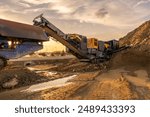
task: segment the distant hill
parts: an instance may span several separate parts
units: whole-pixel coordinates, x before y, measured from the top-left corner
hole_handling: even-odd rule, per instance
[[[145,45],[147,46],[148,44],[150,47],[150,20],[144,23],[140,26],[131,32],[130,32],[125,36],[119,40],[120,44],[123,45],[129,45],[138,46],[142,45],[140,46]]]

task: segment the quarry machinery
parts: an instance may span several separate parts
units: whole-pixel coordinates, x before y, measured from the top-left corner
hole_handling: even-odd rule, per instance
[[[52,37],[56,40],[63,44],[63,45],[67,47],[67,50],[74,55],[79,59],[82,61],[95,62],[93,63],[102,62],[108,60],[111,58],[112,54],[127,48],[128,47],[119,47],[119,41],[115,40],[115,39],[108,41],[102,41],[95,38],[87,38],[86,36],[74,34],[66,34],[60,30],[60,29],[55,26],[45,18],[44,19],[43,14],[42,14],[38,16],[33,20],[35,26],[39,26],[39,27],[43,28],[48,37]]]
[[[11,59],[15,59],[23,56],[34,52],[43,48],[43,46],[42,42],[47,41],[48,41],[47,35],[45,33],[42,28],[31,25],[24,24],[16,22],[0,19],[0,68],[2,68],[7,64],[7,60]]]
[[[51,23],[50,23],[42,14],[38,16],[33,20],[34,24],[32,25],[25,24],[12,21],[11,21],[0,19],[0,68],[4,67],[7,63],[7,60],[12,59],[19,58],[23,56],[34,52],[39,50],[43,48],[43,42],[48,41],[49,41],[49,37],[53,37],[56,40],[68,48],[66,49],[75,56],[82,61],[97,62],[102,62],[110,59],[113,53],[117,52],[121,50],[125,49],[125,47],[119,47],[119,44],[117,40],[103,41],[97,40],[99,39],[91,38],[89,39],[85,36],[73,34],[66,34],[63,32],[58,28]]]

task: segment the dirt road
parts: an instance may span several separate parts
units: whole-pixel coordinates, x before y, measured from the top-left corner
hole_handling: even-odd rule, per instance
[[[104,99],[150,99],[150,84],[148,76],[147,71],[143,70],[143,69],[135,71],[132,74],[130,71],[126,70],[123,68],[119,69],[117,69],[111,70],[107,72],[101,73],[99,71],[91,73],[83,73],[78,75],[77,77],[70,81],[71,82],[73,82],[71,84],[60,88],[57,88],[53,90],[52,91],[48,89],[44,91],[42,91],[32,95],[33,96],[32,99],[37,99],[33,97],[37,97],[35,96],[41,97],[38,99],[86,99],[90,100],[97,99],[95,100]],[[30,98],[30,97],[31,96],[27,97]]]

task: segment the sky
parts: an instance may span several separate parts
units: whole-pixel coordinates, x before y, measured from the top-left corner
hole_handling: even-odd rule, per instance
[[[0,18],[5,19],[31,24],[34,18],[42,13],[44,13],[44,17],[45,17],[52,23],[62,30],[63,32],[68,33],[76,33],[84,35],[88,37],[94,37],[103,40],[118,39],[124,36],[129,32],[131,31],[144,22],[148,20],[150,20],[150,0],[0,0]],[[56,42],[51,41],[45,44],[46,49],[54,50],[58,50],[64,48],[62,45],[57,42]]]

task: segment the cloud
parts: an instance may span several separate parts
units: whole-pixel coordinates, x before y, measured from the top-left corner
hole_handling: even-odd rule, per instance
[[[108,11],[104,8],[99,9],[96,13],[96,16],[101,18],[105,17],[108,13]]]
[[[87,34],[90,32],[94,35],[98,35],[100,30],[105,30],[101,32],[107,32],[107,31],[115,33],[119,32],[121,30],[125,30],[127,33],[127,29],[131,29],[139,25],[143,22],[149,18],[150,14],[149,10],[150,6],[150,0],[85,0],[33,0],[1,0],[0,3],[0,18],[3,18],[17,21],[22,22],[26,22],[32,24],[32,22],[33,18],[42,13],[44,13],[44,16],[54,23],[64,31],[69,32],[67,31],[74,32],[82,32],[83,34]],[[90,28],[94,25],[92,29]]]
[[[143,4],[146,4],[150,2],[150,0],[141,0],[137,2],[134,6],[135,7],[139,6]]]
[[[27,3],[36,4],[38,5],[39,4],[47,3],[55,1],[53,0],[20,0],[21,3],[22,1]]]
[[[132,26],[137,23],[135,22],[138,18],[139,21],[139,19],[148,15],[146,12],[147,11],[148,13],[148,9],[136,8],[131,7],[135,4],[137,4],[141,1],[137,0],[124,0],[126,1],[118,0],[86,0],[86,2],[85,2],[82,0],[75,1],[65,0],[60,0],[54,1],[50,0],[46,0],[44,1],[48,4],[51,4],[48,9],[51,10],[55,10],[57,14],[60,14],[60,17],[56,17],[59,19],[73,20],[77,20],[81,22],[95,23],[113,26],[116,27]],[[37,5],[37,3],[41,4],[41,2],[35,2]],[[32,2],[31,0],[30,3]],[[144,13],[143,11],[144,9]]]

